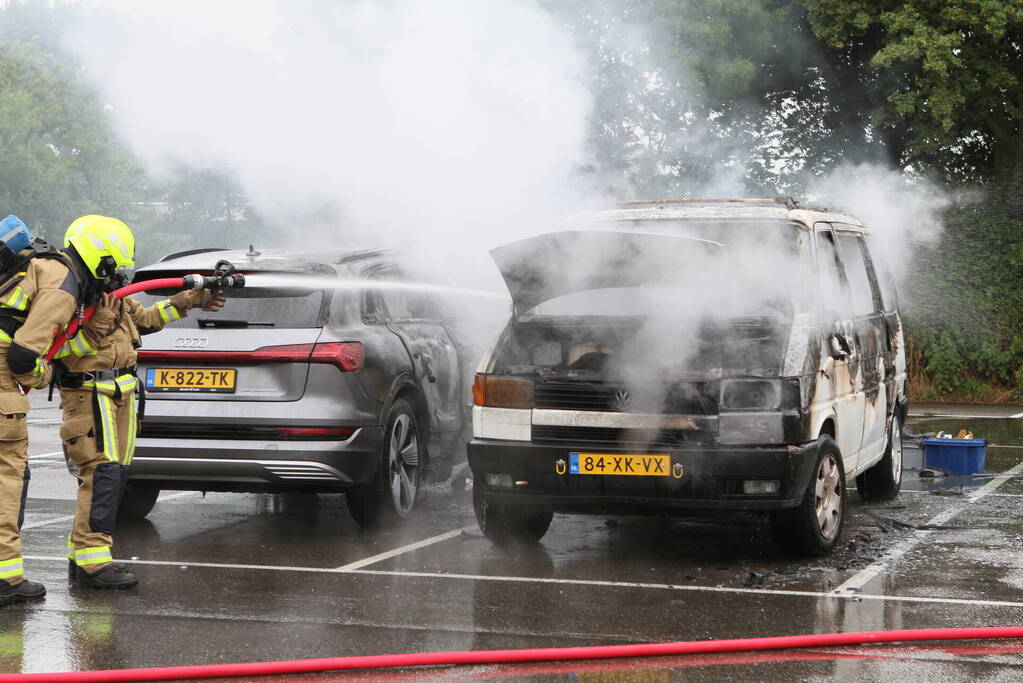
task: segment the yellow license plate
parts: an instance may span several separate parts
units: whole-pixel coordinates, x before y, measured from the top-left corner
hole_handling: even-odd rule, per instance
[[[171,391],[217,393],[235,393],[237,369],[181,368],[149,368],[146,372],[145,386],[148,391]]]
[[[617,454],[585,453],[570,453],[569,474],[594,475],[655,476],[671,476],[671,457],[666,454]]]

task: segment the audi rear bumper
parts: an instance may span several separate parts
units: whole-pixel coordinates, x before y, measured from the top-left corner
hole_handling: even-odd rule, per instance
[[[348,440],[296,440],[262,441],[222,439],[139,438],[129,476],[130,482],[166,489],[212,491],[263,492],[304,491],[337,491],[372,480],[381,460],[381,445],[384,430],[380,427],[360,427]]]

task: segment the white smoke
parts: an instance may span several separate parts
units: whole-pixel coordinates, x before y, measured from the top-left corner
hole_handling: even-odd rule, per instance
[[[571,191],[571,176],[583,161],[591,99],[583,79],[584,62],[571,40],[552,17],[527,0],[297,0],[148,0],[89,1],[70,44],[110,105],[119,130],[151,170],[174,168],[176,164],[226,166],[237,174],[252,204],[298,246],[399,246],[449,278],[463,281],[494,273],[485,250],[514,238],[543,231],[580,201]]]
[[[850,165],[839,166],[827,176],[812,183],[809,189],[811,204],[820,203],[832,209],[854,216],[870,228],[878,255],[884,255],[897,279],[901,278],[916,248],[937,243],[944,229],[943,214],[956,199],[952,194],[924,178],[914,177],[904,172],[872,164]]]

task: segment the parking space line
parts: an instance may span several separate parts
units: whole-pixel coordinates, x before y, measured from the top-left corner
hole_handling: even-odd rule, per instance
[[[896,546],[880,560],[859,571],[832,591],[835,594],[861,591],[868,583],[887,569],[932,534],[936,530],[928,529],[914,530],[912,535]],[[936,515],[926,522],[924,526],[943,525],[963,511],[971,504],[989,495],[1005,483],[1012,480],[1015,475],[1023,471],[1022,461],[971,493],[965,495],[963,502]]]
[[[1023,608],[1023,602],[915,596],[838,594],[828,592],[713,586],[703,586],[679,584],[658,584],[654,583],[575,579],[563,579],[547,577],[530,577],[398,571],[363,569],[351,573],[393,576],[405,576],[417,578],[433,578],[512,582],[623,588],[631,588],[752,595],[763,594],[767,595],[849,599],[854,601],[867,600],[932,603]]]
[[[185,561],[174,561],[154,560],[132,559],[118,557],[114,560],[127,562],[133,565],[179,567],[183,569],[194,568],[239,569],[285,571],[323,573],[343,573],[333,568],[326,568],[291,566],[280,566],[245,564],[213,563]],[[66,560],[66,558],[58,558],[50,556],[41,556],[25,555],[24,559],[36,561],[53,561]]]
[[[59,456],[63,457],[64,454],[63,451],[58,451],[54,452],[46,453],[35,455],[29,455],[29,460],[34,460],[47,458],[51,458]]]
[[[75,515],[61,515],[51,518],[32,522],[28,522],[23,525],[21,529],[29,529],[67,521],[73,521]],[[190,491],[185,491],[159,497],[158,502],[160,502],[195,494],[198,492]]]
[[[34,522],[26,522],[22,527],[22,529],[30,529],[57,523],[70,521],[74,520],[74,515],[61,515],[59,516]]]
[[[664,590],[682,592],[702,592],[744,595],[768,595],[784,597],[801,597],[835,599],[858,602],[865,601],[928,603],[983,607],[1003,607],[1023,609],[1023,602],[994,600],[916,596],[878,595],[792,590],[693,585],[563,578],[465,574],[458,573],[418,572],[393,570],[355,569],[345,570],[334,568],[170,561],[117,558],[141,566],[168,566],[173,567],[253,570],[400,577],[451,580],[502,582],[592,587]],[[35,561],[67,562],[65,557],[25,555],[25,559]]]
[[[1002,419],[1023,417],[1023,413],[1012,415],[977,415],[953,414],[911,413],[908,417],[921,419],[942,418],[982,419]]]
[[[464,527],[409,544],[341,566],[336,568],[337,571],[351,571],[388,559],[459,536],[465,531],[476,527]]]

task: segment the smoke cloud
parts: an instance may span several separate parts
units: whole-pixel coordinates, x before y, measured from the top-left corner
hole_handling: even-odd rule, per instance
[[[901,278],[912,258],[914,250],[922,246],[937,243],[944,229],[943,214],[956,199],[946,191],[924,178],[912,178],[901,172],[873,164],[842,165],[825,177],[812,182],[809,189],[810,203],[820,203],[832,209],[852,215],[871,228],[877,251],[885,256],[897,279]]]
[[[109,102],[120,131],[139,156],[156,172],[180,164],[226,166],[236,173],[255,209],[282,231],[281,245],[308,247],[398,246],[449,279],[477,282],[483,274],[500,287],[485,251],[512,238],[543,231],[579,202],[571,190],[573,173],[583,163],[591,96],[583,79],[584,61],[571,40],[552,17],[528,1],[418,0],[298,0],[154,1],[113,0],[89,3],[70,45]]]

